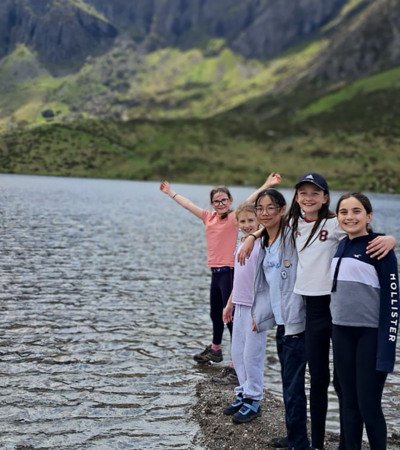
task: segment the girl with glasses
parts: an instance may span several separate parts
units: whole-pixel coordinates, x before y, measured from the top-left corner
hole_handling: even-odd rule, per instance
[[[306,366],[305,343],[305,307],[301,297],[293,292],[294,284],[296,279],[297,259],[297,253],[290,239],[290,231],[286,226],[285,214],[286,210],[286,201],[283,195],[275,189],[268,189],[259,194],[256,200],[256,208],[258,221],[263,227],[261,234],[261,249],[259,253],[254,289],[254,300],[252,313],[254,320],[254,327],[259,333],[270,329],[277,324],[276,339],[278,357],[281,365],[281,373],[287,435],[284,446],[296,450],[309,450],[309,443],[307,432],[307,401],[305,393],[305,374]]]
[[[328,406],[328,389],[330,382],[330,370],[329,363],[330,343],[332,331],[332,320],[330,310],[332,279],[330,271],[331,262],[341,239],[345,238],[345,233],[340,228],[336,215],[329,209],[330,197],[328,185],[324,177],[317,173],[307,173],[301,177],[295,186],[295,191],[292,203],[286,217],[292,244],[297,251],[298,259],[294,292],[303,298],[306,310],[305,346],[310,379],[310,408],[312,449],[324,449],[326,417]],[[379,236],[372,239],[367,249],[371,258],[383,258],[396,244],[396,240],[391,236]],[[238,256],[239,262],[244,263],[252,247],[254,239],[249,237]],[[339,407],[341,408],[340,387],[334,370],[333,383],[339,398]],[[276,439],[275,446],[281,447],[288,442],[286,437]],[[344,437],[342,432],[339,450],[345,449]]]
[[[210,314],[213,330],[212,342],[201,352],[193,356],[194,360],[201,364],[213,362],[221,362],[223,359],[221,345],[224,328],[224,323],[222,317],[223,309],[226,305],[232,290],[233,278],[234,256],[238,232],[238,226],[234,211],[231,207],[233,202],[232,196],[228,188],[224,186],[219,186],[212,189],[210,193],[210,201],[213,211],[209,211],[198,206],[182,195],[174,191],[168,181],[161,181],[160,190],[202,221],[205,227],[207,259],[207,264],[211,271],[210,302]],[[252,203],[260,191],[280,183],[282,177],[274,172],[269,175],[264,184],[246,199],[246,203]],[[232,335],[232,323],[227,324],[228,330]]]

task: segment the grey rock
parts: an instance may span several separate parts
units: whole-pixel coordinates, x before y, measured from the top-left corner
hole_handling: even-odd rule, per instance
[[[0,4],[0,59],[11,52],[18,43],[23,43],[38,54],[39,60],[54,72],[71,71],[79,67],[87,57],[107,50],[113,43],[118,34],[129,36],[136,44],[140,44],[148,51],[164,47],[190,48],[203,47],[211,38],[222,38],[227,45],[247,58],[270,58],[308,37],[338,13],[346,0],[264,0],[159,0],[86,0],[82,0],[82,6],[70,0],[3,0]]]
[[[13,51],[17,44],[24,44],[37,53],[40,61],[51,67],[53,72],[60,70],[71,70],[71,63],[78,66],[89,55],[95,52],[109,47],[118,33],[116,28],[108,22],[68,1],[60,2],[53,0],[3,0],[0,4],[0,58]]]

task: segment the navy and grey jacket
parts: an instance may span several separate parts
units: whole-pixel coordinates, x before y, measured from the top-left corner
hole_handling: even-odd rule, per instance
[[[378,329],[378,344],[376,369],[385,372],[392,372],[394,367],[396,352],[396,344],[398,328],[399,310],[399,292],[397,259],[394,252],[390,251],[387,256],[380,260],[371,257],[366,254],[366,248],[369,242],[379,235],[372,233],[371,234],[351,239],[347,237],[340,242],[335,256],[332,262],[333,283],[331,305],[332,323],[336,325],[359,327],[370,327]]]
[[[305,328],[305,307],[304,302],[301,296],[293,292],[296,277],[297,265],[297,252],[290,239],[290,233],[286,233],[284,240],[286,245],[281,245],[281,277],[280,282],[281,298],[282,318],[284,322],[285,330],[285,335],[293,335],[303,332]],[[271,305],[271,301],[269,297],[269,287],[264,274],[263,265],[263,261],[265,254],[265,250],[262,246],[259,253],[255,278],[254,295],[254,299],[252,307],[252,315],[253,319],[256,324],[258,332],[269,330],[275,326],[275,320]]]

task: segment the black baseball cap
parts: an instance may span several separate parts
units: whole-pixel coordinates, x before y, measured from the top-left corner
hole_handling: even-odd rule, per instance
[[[311,183],[315,185],[319,188],[323,190],[326,194],[329,194],[329,188],[327,183],[324,177],[321,175],[317,173],[307,173],[300,177],[300,178],[295,186],[296,190],[301,184],[306,183]]]

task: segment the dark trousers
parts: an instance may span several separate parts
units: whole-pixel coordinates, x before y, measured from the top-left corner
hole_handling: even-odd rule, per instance
[[[221,345],[224,328],[224,323],[222,319],[223,309],[226,305],[232,291],[233,283],[233,268],[232,270],[221,272],[212,272],[210,291],[210,316],[212,321],[213,331],[213,335],[212,344]],[[232,337],[232,321],[226,325]]]
[[[325,296],[303,296],[306,304],[306,325],[305,338],[306,354],[310,377],[310,405],[311,427],[311,436],[312,446],[319,449],[324,448],[325,429],[328,404],[328,389],[330,381],[330,372],[329,361],[330,343],[332,332],[332,321],[330,311],[330,295]],[[333,384],[339,399],[339,409],[341,409],[341,389],[336,374],[336,370],[334,370],[333,379]],[[340,426],[341,430],[341,441],[338,449],[346,449],[343,441],[342,414],[340,414],[341,420]]]
[[[343,404],[342,411],[346,450],[361,450],[363,425],[365,423],[370,448],[374,450],[386,450],[387,432],[386,424],[381,405],[382,395],[387,373],[376,371],[377,341],[378,330],[374,328],[341,326],[333,325],[333,341],[334,361],[342,391]]]
[[[290,449],[301,450],[309,448],[309,441],[307,435],[307,401],[305,391],[305,373],[306,365],[305,342],[305,333],[288,336],[284,336],[285,330],[284,326],[281,325],[277,327],[276,339],[277,351],[281,366],[281,372],[283,391],[283,396],[285,407],[285,416],[288,440]]]

